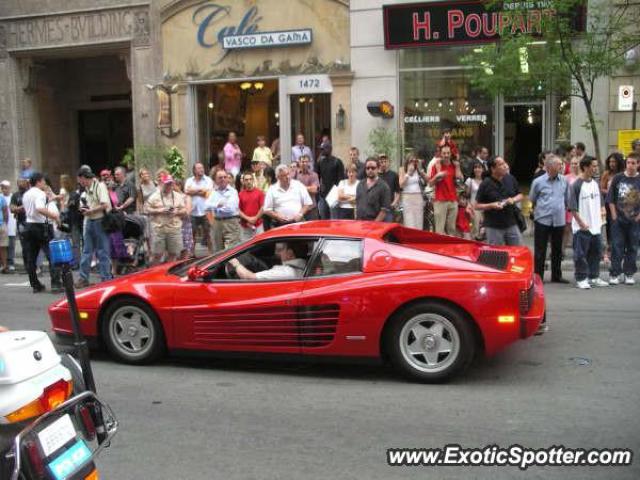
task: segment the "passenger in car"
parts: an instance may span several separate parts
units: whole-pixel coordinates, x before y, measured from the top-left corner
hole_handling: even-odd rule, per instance
[[[270,269],[255,273],[243,266],[237,258],[230,259],[229,263],[234,269],[240,279],[249,280],[284,280],[301,278],[306,267],[307,247],[306,243],[302,242],[283,242],[275,244],[275,252],[280,258],[282,264],[274,266]]]

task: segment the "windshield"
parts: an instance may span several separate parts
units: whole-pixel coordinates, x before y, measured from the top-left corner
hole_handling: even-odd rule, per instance
[[[201,268],[211,263],[212,261],[226,253],[231,248],[228,248],[215,254],[202,257],[192,258],[184,261],[175,265],[170,269],[169,269],[168,273],[178,276],[183,276],[187,275],[188,270],[193,266],[201,267]]]

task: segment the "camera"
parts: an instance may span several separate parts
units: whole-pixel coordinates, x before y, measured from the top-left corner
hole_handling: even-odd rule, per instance
[[[62,223],[57,226],[58,231],[65,233],[71,233],[71,228],[69,224],[67,223]]]
[[[86,198],[82,197],[81,199],[80,197],[81,207],[82,208],[88,208],[88,203]]]

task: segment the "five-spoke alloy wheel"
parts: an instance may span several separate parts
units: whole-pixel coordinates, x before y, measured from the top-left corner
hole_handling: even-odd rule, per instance
[[[155,313],[148,305],[137,299],[127,298],[121,300],[117,300],[108,307],[104,314],[102,326],[103,339],[110,353],[123,362],[135,364],[147,363],[155,359],[164,351],[164,338],[162,329]]]
[[[445,380],[465,369],[473,358],[475,353],[474,333],[468,319],[456,309],[447,305],[433,302],[419,302],[402,311],[393,318],[385,338],[386,351],[395,367],[403,374],[412,379],[424,382],[436,382]]]

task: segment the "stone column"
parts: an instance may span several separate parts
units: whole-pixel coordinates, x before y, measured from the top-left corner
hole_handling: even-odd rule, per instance
[[[133,132],[135,146],[146,145],[153,145],[157,144],[156,120],[157,112],[155,92],[145,86],[158,84],[157,63],[151,43],[151,26],[149,10],[143,9],[134,12],[133,36],[130,54],[122,57],[127,64],[127,72],[131,81],[132,97]]]
[[[13,182],[17,174],[18,168],[18,160],[17,144],[15,140],[17,132],[15,117],[15,99],[17,95],[16,88],[16,83],[15,60],[8,56],[5,45],[0,44],[0,179],[9,179]]]
[[[351,121],[352,117],[351,98],[351,86],[354,74],[351,72],[330,74],[333,88],[333,92],[331,96],[331,111],[332,139],[333,155],[341,159],[346,166],[349,156],[349,149],[351,145]],[[336,116],[341,106],[345,113],[345,122],[344,129],[338,129],[336,123]]]

